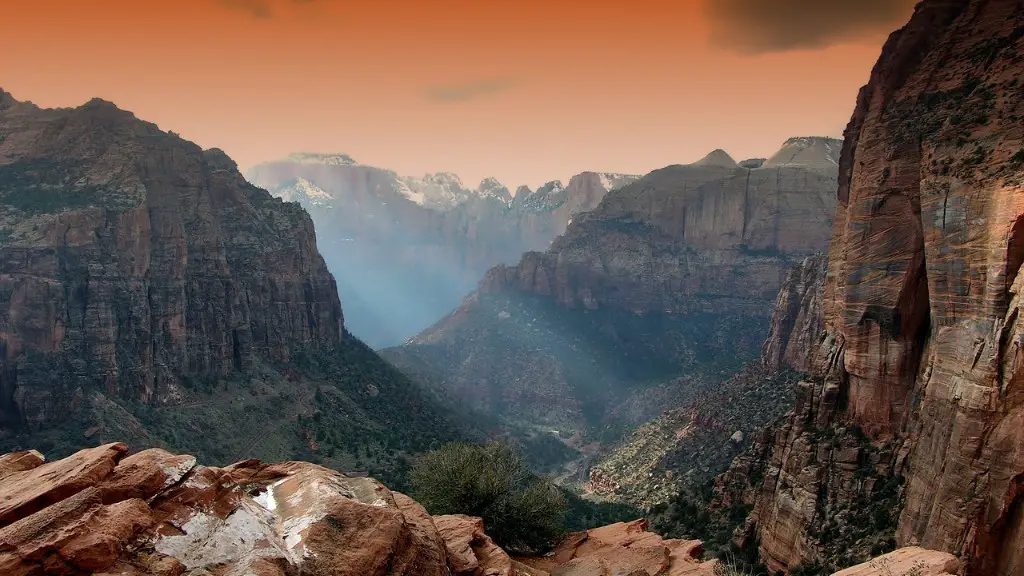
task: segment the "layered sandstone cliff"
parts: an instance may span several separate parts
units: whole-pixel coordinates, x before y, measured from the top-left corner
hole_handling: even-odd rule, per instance
[[[0,112],[0,294],[2,423],[38,425],[61,418],[79,387],[95,386],[110,394],[144,402],[167,402],[182,395],[178,381],[183,373],[220,376],[249,367],[255,359],[288,360],[290,345],[332,346],[342,339],[342,314],[332,278],[317,251],[312,222],[299,207],[281,202],[243,180],[232,161],[218,150],[205,151],[104,101],[94,100],[76,109],[42,110],[29,103],[7,103]]]
[[[748,169],[722,162],[714,153],[697,163],[660,169],[610,195],[595,209],[580,216],[546,252],[526,254],[516,267],[500,266],[490,271],[481,286],[483,293],[511,289],[553,297],[561,306],[583,308],[613,307],[641,313],[738,312],[760,317],[770,315],[770,307],[791,266],[807,255],[827,245],[835,202],[832,191],[836,181],[836,169],[819,171],[794,163],[779,166]],[[835,160],[821,144],[822,156],[803,157],[815,166]],[[838,150],[838,140],[804,139],[809,145],[828,141],[829,150]]]
[[[879,532],[895,535],[895,544],[915,544],[955,553],[964,560],[966,574],[1009,575],[1024,571],[1024,388],[1019,347],[1024,338],[1019,322],[1024,220],[1024,7],[1018,0],[924,0],[907,26],[891,35],[867,85],[861,91],[842,151],[838,204],[821,309],[824,326],[793,330],[802,323],[792,312],[766,347],[774,363],[791,363],[812,372],[794,414],[773,436],[763,484],[756,487],[755,523],[762,556],[773,570],[822,560],[823,530],[838,526],[828,537],[859,538],[844,510],[833,507],[848,499],[870,506],[893,496],[898,515],[889,526],[883,510],[878,511]],[[811,317],[816,304],[798,314]]]
[[[415,449],[415,439],[436,428],[451,430],[434,406],[413,384],[344,332],[342,312],[333,278],[317,250],[312,220],[298,205],[284,202],[245,181],[225,153],[201,148],[98,99],[74,109],[42,109],[0,93],[0,446],[33,445],[59,454],[111,438],[188,449],[216,461],[228,461],[240,452],[283,458],[299,454],[352,453],[362,441],[380,446],[395,431],[410,438],[405,450]],[[350,458],[333,464],[349,469],[368,465]],[[337,435],[360,431],[357,437],[332,440],[323,427]]]
[[[344,155],[297,154],[284,160],[259,164],[250,170],[247,178],[285,200],[298,202],[309,212],[316,225],[320,250],[339,280],[339,288],[351,331],[374,347],[397,345],[438,320],[470,292],[487,269],[497,264],[517,261],[523,252],[546,249],[552,239],[562,233],[575,214],[594,208],[609,190],[636,180],[635,176],[587,172],[572,177],[567,186],[555,180],[534,191],[522,189],[513,197],[505,186],[493,178],[484,179],[475,190],[464,185],[454,173],[429,174],[421,178],[402,177],[388,170],[361,164]],[[359,269],[359,275],[342,273]]]

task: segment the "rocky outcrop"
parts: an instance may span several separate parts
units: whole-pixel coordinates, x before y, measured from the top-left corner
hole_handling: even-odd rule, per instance
[[[960,562],[956,557],[948,553],[929,550],[916,547],[908,547],[899,549],[871,560],[871,561],[836,572],[831,576],[888,576],[903,575],[926,576],[951,576],[958,573]]]
[[[421,178],[402,177],[391,171],[357,163],[346,155],[296,154],[288,159],[256,165],[248,174],[249,180],[288,201],[299,202],[311,215],[316,225],[319,247],[332,271],[336,274],[350,329],[374,348],[398,344],[440,319],[471,291],[485,271],[494,265],[516,261],[524,251],[545,249],[576,214],[594,208],[608,191],[637,179],[633,176],[587,172],[574,176],[566,186],[555,180],[534,191],[523,189],[513,198],[508,189],[493,178],[484,179],[476,189],[467,188],[453,173],[428,174]],[[359,275],[345,273],[359,269]]]
[[[768,372],[773,373],[786,369],[807,373],[820,364],[816,354],[829,348],[823,345],[824,331],[824,292],[827,263],[825,254],[817,254],[809,257],[793,269],[780,290],[774,306],[768,335],[762,348],[761,364]]]
[[[553,576],[603,576],[609,574],[621,574],[633,576],[711,576],[718,573],[715,569],[718,560],[701,561],[702,547],[700,541],[666,540],[647,530],[647,523],[643,519],[631,522],[614,524],[572,535],[554,550],[543,558],[524,558],[518,559],[525,565],[548,572]]]
[[[391,491],[372,478],[355,478],[306,462],[263,463],[249,459],[221,468],[203,466],[193,457],[151,449],[129,455],[126,444],[114,443],[82,451],[62,460],[47,462],[37,453],[25,452],[0,455],[4,467],[18,463],[0,485],[0,573],[13,576],[104,574],[197,576],[220,574],[359,576],[600,576],[608,573],[655,576],[712,575],[716,561],[701,562],[701,542],[667,540],[647,531],[645,521],[616,524],[569,536],[553,553],[539,558],[511,558],[486,535],[481,519],[458,515],[431,517],[424,508],[405,495]]]
[[[184,448],[220,464],[245,453],[284,458],[304,453],[310,459],[330,438],[303,438],[315,425],[352,435],[355,443],[405,430],[418,438],[443,422],[440,411],[414,385],[345,333],[334,280],[317,251],[312,219],[296,204],[287,203],[246,182],[226,154],[201,148],[98,99],[74,109],[42,109],[4,94],[0,118],[0,447],[30,446],[60,455],[112,439],[127,439],[140,445]],[[408,427],[409,421],[428,414],[429,424]],[[334,464],[352,470],[356,462]]]
[[[433,521],[446,547],[449,565],[453,576],[474,576],[485,574],[492,576],[506,576],[517,574],[513,567],[513,560],[487,536],[481,519],[462,515],[445,515],[434,517]]]
[[[109,444],[8,476],[0,488],[4,509],[0,524],[0,571],[7,575],[100,573],[119,574],[163,574],[252,573],[282,576],[293,573],[343,575],[448,575],[444,543],[425,510],[415,502],[369,478],[352,478],[312,464],[297,461],[266,465],[250,459],[221,469],[199,465],[194,458],[151,449],[128,456],[125,444]]]
[[[1019,240],[1024,208],[1019,199],[1024,181],[1024,77],[1024,11],[1018,0],[924,0],[908,24],[890,37],[867,85],[861,90],[841,155],[838,204],[822,304],[823,332],[790,333],[765,346],[773,362],[793,361],[807,366],[815,378],[803,386],[797,409],[774,436],[770,460],[754,513],[762,556],[771,570],[822,560],[822,529],[841,519],[844,510],[829,514],[829,505],[858,497],[868,506],[889,502],[900,514],[890,527],[879,510],[880,533],[895,535],[894,544],[920,546],[956,554],[964,560],[964,574],[1011,575],[1024,570],[1024,489],[1024,383],[1018,346],[1024,339],[1019,321],[1024,245]],[[829,538],[858,536],[850,521],[841,521]],[[811,351],[795,354],[787,343],[795,337]],[[877,490],[892,483],[903,488]],[[827,434],[830,448],[820,447]]]

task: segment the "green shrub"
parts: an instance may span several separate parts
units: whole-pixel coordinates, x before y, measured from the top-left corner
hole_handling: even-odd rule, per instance
[[[521,455],[502,443],[482,445],[451,443],[421,457],[414,465],[411,474],[412,495],[433,514],[464,514],[482,518],[487,532],[498,544],[507,550],[520,553],[540,553],[549,550],[565,532],[566,499],[552,483],[531,473]]]

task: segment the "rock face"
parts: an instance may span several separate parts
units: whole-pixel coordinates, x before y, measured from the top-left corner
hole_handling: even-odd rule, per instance
[[[525,565],[548,572],[553,576],[603,576],[611,574],[619,574],[631,576],[711,576],[716,574],[717,560],[701,562],[702,546],[700,541],[666,540],[655,534],[647,531],[647,523],[643,519],[631,522],[613,524],[570,536],[552,552],[543,558],[524,558],[518,559]]]
[[[944,576],[957,574],[960,564],[957,558],[949,553],[933,551],[915,547],[908,547],[899,549],[873,559],[869,562],[836,572],[833,576],[887,576],[899,574],[913,574],[917,576]]]
[[[17,102],[0,112],[0,256],[1,390],[2,424],[42,424],[60,417],[78,386],[95,385],[115,395],[145,401],[167,401],[181,394],[177,381],[182,373],[222,376],[249,366],[255,357],[288,360],[290,344],[333,345],[342,339],[342,314],[332,278],[316,250],[312,222],[298,207],[278,201],[242,180],[233,163],[218,150],[205,151],[101,100],[94,100],[77,109],[45,110]],[[64,373],[53,383],[51,369]]]
[[[777,372],[786,368],[805,373],[809,372],[820,363],[815,354],[822,350],[821,344],[824,337],[824,289],[827,270],[827,260],[824,254],[817,254],[807,258],[798,266],[794,268],[780,290],[773,311],[768,335],[762,348],[761,364],[769,372]]]
[[[526,254],[516,267],[497,267],[489,272],[480,290],[490,292],[512,289],[553,297],[563,306],[590,309],[613,307],[640,313],[738,312],[765,317],[793,263],[827,245],[834,206],[835,170],[818,172],[793,164],[772,168],[747,169],[738,167],[730,158],[713,153],[697,164],[660,169],[606,197],[599,207],[578,217],[547,252]],[[837,151],[838,141],[827,140],[828,146]]]
[[[4,510],[0,522],[0,571],[7,575],[104,573],[115,574],[165,574],[252,573],[270,576],[296,573],[335,575],[448,575],[444,544],[427,512],[415,502],[369,478],[351,478],[313,464],[298,462],[265,465],[250,459],[222,469],[198,465],[195,458],[152,449],[125,457],[127,446],[112,443],[8,476],[0,489]]]
[[[604,429],[603,442],[678,405],[679,386],[705,388],[725,379],[758,354],[776,295],[792,266],[827,245],[834,208],[835,175],[790,164],[772,168],[743,169],[719,150],[698,163],[661,169],[606,195],[596,209],[578,215],[546,252],[527,252],[516,266],[497,266],[487,273],[476,292],[446,318],[401,346],[382,353],[397,366],[504,423],[559,430],[565,439],[578,431]],[[838,141],[827,141],[830,150],[838,151]],[[672,383],[687,374],[686,383]],[[803,139],[809,146],[820,140]],[[817,149],[825,154],[825,141]]]
[[[900,545],[917,545],[960,555],[966,574],[1009,575],[1024,571],[1024,372],[1019,348],[1024,340],[1020,319],[1024,220],[1024,77],[1024,11],[1019,0],[924,0],[907,26],[891,35],[867,85],[861,90],[842,153],[836,220],[821,307],[824,326],[806,320],[817,315],[817,299],[809,299],[803,322],[789,310],[766,348],[771,364],[793,362],[814,376],[798,390],[797,410],[772,438],[769,461],[753,515],[762,556],[772,571],[821,558],[821,530],[833,526],[829,539],[858,537],[854,526],[829,506],[844,500],[904,503],[891,527],[880,509],[879,524]]]
[[[511,558],[486,535],[481,519],[464,516],[430,516],[423,507],[405,495],[391,491],[372,478],[355,478],[306,462],[263,463],[249,459],[221,468],[203,466],[193,457],[152,449],[129,455],[125,444],[114,443],[82,451],[62,460],[47,463],[38,453],[13,453],[0,456],[0,467],[18,463],[0,485],[0,573],[15,576],[100,574],[198,576],[225,574],[356,576],[601,576],[608,573],[656,576],[711,575],[716,561],[702,562],[700,541],[665,540],[647,531],[645,521],[616,524],[569,536],[553,553],[541,558]]]
[[[201,148],[98,99],[74,109],[41,109],[4,93],[0,110],[0,446],[32,445],[60,454],[113,437],[144,444],[186,447],[221,463],[242,453],[264,453],[253,445],[275,446],[268,454],[287,458],[306,443],[298,417],[330,408],[335,419],[366,431],[387,419],[385,412],[411,412],[397,404],[417,404],[415,387],[344,333],[342,312],[333,279],[317,250],[312,220],[298,205],[287,203],[246,182],[223,152]],[[422,434],[441,420],[428,402],[419,405],[432,420],[414,435]],[[385,426],[401,431],[409,413]],[[372,400],[366,391],[371,386],[380,394]],[[345,403],[344,413],[332,408]]]
[[[490,266],[516,261],[524,251],[545,249],[576,214],[594,208],[609,190],[636,180],[635,176],[586,172],[573,177],[567,185],[552,181],[535,192],[523,187],[513,197],[505,186],[493,178],[484,179],[476,189],[469,189],[452,173],[429,174],[421,178],[404,178],[390,171],[357,163],[348,156],[297,154],[288,159],[256,165],[248,174],[249,180],[270,190],[275,196],[301,204],[311,215],[316,226],[320,250],[337,278],[350,330],[375,348],[398,344],[432,324],[456,306]]]

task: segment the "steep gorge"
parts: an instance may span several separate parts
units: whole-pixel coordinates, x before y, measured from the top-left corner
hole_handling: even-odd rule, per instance
[[[793,264],[826,246],[831,228],[839,141],[822,138],[795,138],[760,168],[742,168],[720,150],[697,163],[663,168],[606,195],[596,209],[578,215],[546,252],[527,252],[516,266],[498,266],[488,271],[478,288],[454,312],[404,345],[383,351],[384,357],[448,395],[540,441],[547,438],[590,454],[596,442],[607,442],[675,405],[677,398],[721,381],[757,355],[766,333],[772,302]]]
[[[552,240],[561,233],[576,214],[595,208],[609,190],[636,180],[636,176],[587,172],[572,177],[566,186],[554,180],[533,191],[524,186],[513,194],[495,178],[484,179],[476,189],[468,189],[456,175],[448,173],[429,174],[421,178],[402,177],[391,171],[358,163],[346,155],[295,154],[287,159],[259,164],[248,171],[248,178],[278,197],[301,204],[310,214],[317,228],[318,244],[330,269],[338,276],[339,290],[351,331],[375,348],[397,345],[436,322],[473,289],[481,276],[494,265],[515,262],[525,251],[546,249]]]

